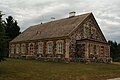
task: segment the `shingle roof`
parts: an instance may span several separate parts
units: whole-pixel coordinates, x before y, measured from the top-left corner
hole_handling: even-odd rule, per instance
[[[86,17],[90,15],[90,13],[85,13],[87,14],[84,14],[72,17],[73,18],[66,18],[58,20],[52,21],[42,24],[35,25],[28,28],[18,36],[11,41],[12,42],[16,42],[23,41],[32,40],[43,39],[50,38],[59,37],[68,36],[69,33],[79,25],[77,24],[80,24]]]

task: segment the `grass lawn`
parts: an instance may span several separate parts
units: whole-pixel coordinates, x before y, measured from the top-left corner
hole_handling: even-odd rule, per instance
[[[67,63],[69,64],[63,63],[56,63],[44,62],[32,60],[25,60],[11,59],[7,59],[7,61],[2,61],[0,64],[0,80],[107,80],[105,79],[120,77],[120,65],[111,64],[95,63],[82,64],[80,63]]]

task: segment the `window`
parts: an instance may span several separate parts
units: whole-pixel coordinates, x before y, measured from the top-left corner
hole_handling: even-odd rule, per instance
[[[58,40],[60,41],[57,41],[57,52],[58,54],[62,54],[63,52],[63,44],[62,40]]]
[[[48,53],[50,53],[50,43],[48,43]]]
[[[42,54],[43,52],[43,44],[44,43],[40,42],[38,44],[38,53]]]
[[[16,47],[16,54],[19,54],[20,52],[20,44],[17,44]]]
[[[103,56],[104,52],[104,46],[101,46],[101,53]]]
[[[61,54],[62,52],[62,42],[59,42],[58,45],[58,53]]]
[[[99,45],[96,45],[96,54],[99,55]]]
[[[33,52],[33,44],[31,44],[30,47],[30,51]]]
[[[62,42],[60,42],[59,45],[60,52],[62,52]]]
[[[94,49],[92,50],[94,50],[94,54],[97,54],[96,45],[94,45]]]
[[[89,58],[91,53],[90,45],[89,43],[88,48],[88,52]]]
[[[14,49],[15,49],[14,45],[11,45],[11,53],[14,54]]]
[[[26,46],[27,45],[23,44],[21,46],[21,53],[24,54],[25,54],[26,50]]]
[[[80,44],[80,57],[84,58],[85,56],[85,44]]]
[[[29,46],[29,52],[30,54],[34,54],[34,43],[30,43]]]
[[[49,55],[51,53],[52,47],[51,43],[48,43],[47,46],[47,51]]]

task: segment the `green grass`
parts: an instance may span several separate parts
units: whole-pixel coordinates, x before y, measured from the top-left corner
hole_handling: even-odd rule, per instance
[[[7,61],[2,61],[0,64],[0,80],[107,80],[105,79],[120,77],[120,65],[111,64],[95,63],[82,64],[78,63],[67,63],[69,64],[61,63],[56,63],[44,62],[32,60],[25,60],[11,59],[7,59]]]

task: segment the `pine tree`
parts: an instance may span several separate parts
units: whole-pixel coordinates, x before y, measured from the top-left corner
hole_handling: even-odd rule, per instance
[[[113,61],[120,61],[120,44],[117,44],[116,40],[115,42],[111,41],[108,41],[108,42],[110,45],[110,54],[113,59]]]
[[[20,29],[18,25],[16,20],[14,20],[12,16],[8,16],[8,18],[6,18],[6,32],[7,36],[10,38],[11,41],[13,39],[20,34]]]
[[[2,14],[0,10],[0,63],[2,59],[3,61],[7,48],[7,43],[6,45],[7,40],[5,34],[5,25],[3,20],[2,19],[3,14]]]

